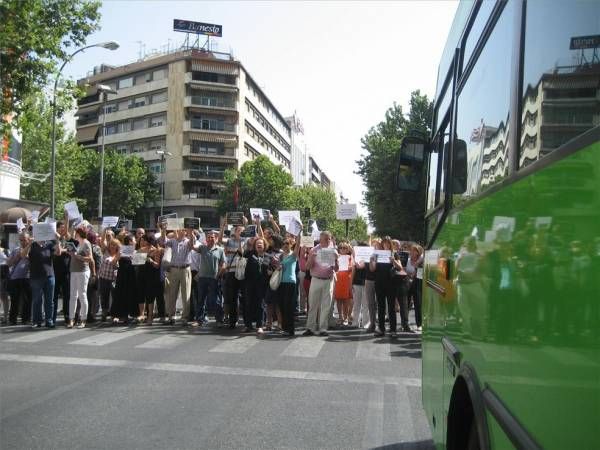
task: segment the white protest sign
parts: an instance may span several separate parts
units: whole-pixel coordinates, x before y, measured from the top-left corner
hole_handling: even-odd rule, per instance
[[[26,227],[22,219],[23,218],[18,218],[16,222],[17,230],[19,233]]]
[[[269,217],[265,217],[264,213],[265,209],[259,208],[250,208],[250,216],[252,216],[252,220],[254,220],[258,217],[261,220],[267,220],[268,218]]]
[[[300,222],[301,222],[300,213],[300,211],[292,210],[288,210],[290,211],[279,211],[279,224],[285,226],[287,230],[288,228],[288,223],[289,225],[291,219],[294,218]]]
[[[417,279],[423,279],[423,268],[417,268],[416,275]]]
[[[312,236],[301,236],[300,243],[301,246],[303,247],[310,248],[314,247],[314,240]]]
[[[109,228],[116,227],[119,221],[119,217],[117,216],[107,216],[102,218],[102,222],[101,227],[103,229]]]
[[[148,255],[147,253],[137,252],[136,251],[133,255],[132,260],[132,265],[144,265],[147,259]]]
[[[357,263],[360,262],[369,262],[371,257],[372,256],[375,249],[373,247],[365,246],[355,246],[354,249],[355,258]]]
[[[344,220],[355,219],[357,218],[357,204],[342,203],[344,204],[336,204],[336,218],[340,220]]]
[[[120,251],[122,256],[127,257],[133,257],[133,256],[135,252],[135,246],[133,245],[122,245]]]
[[[336,258],[336,253],[335,249],[331,248],[325,248],[327,249],[322,249],[317,252],[317,260],[321,265],[330,266],[334,266]]]
[[[56,222],[52,223],[39,223],[33,224],[33,239],[37,242],[56,240]]]
[[[56,223],[56,219],[55,219],[51,217],[46,217],[44,224],[45,223]]]
[[[183,218],[167,218],[166,221],[166,229],[169,230],[176,230],[183,229]]]
[[[391,263],[390,259],[393,253],[389,250],[374,250],[373,254],[376,256],[378,264],[379,263]]]
[[[350,255],[340,255],[338,259],[339,269],[339,271],[345,271],[349,270],[350,259]]]
[[[65,203],[64,208],[68,215],[68,219],[75,219],[79,217],[80,217],[80,213],[78,209],[78,207],[75,201],[73,201]]]
[[[291,217],[289,222],[286,226],[287,232],[293,235],[294,236],[296,236],[302,232],[302,224],[299,219],[294,218],[296,217]]]
[[[32,211],[31,216],[31,220],[32,224],[34,224],[38,223],[39,219],[40,211]]]
[[[498,216],[494,216],[493,220],[492,229],[493,230],[497,230],[500,228],[506,227],[510,229],[511,233],[514,232],[516,223],[516,219],[513,217]]]

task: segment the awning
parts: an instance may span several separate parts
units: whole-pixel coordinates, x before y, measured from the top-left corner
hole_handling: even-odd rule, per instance
[[[191,160],[204,162],[225,163],[230,162],[237,160],[235,156],[214,156],[203,154],[193,154],[188,155]]]
[[[239,113],[236,110],[223,108],[221,109],[212,108],[201,105],[189,104],[188,108],[193,108],[197,112],[201,112],[209,114],[216,114],[220,115],[233,116],[237,117]]]
[[[206,91],[223,92],[227,92],[236,93],[239,89],[237,87],[232,85],[230,86],[210,86],[206,84],[202,84],[202,86],[198,86],[192,87],[193,91]],[[201,83],[206,83],[199,80],[192,80],[192,83],[196,82]]]
[[[197,60],[192,60],[192,71],[199,71],[215,73],[229,75],[238,75],[239,71],[237,63],[230,63],[209,61]]]
[[[78,142],[81,143],[96,141],[99,127],[99,124],[94,126],[80,128],[77,132],[76,137]]]
[[[210,134],[195,133],[190,135],[190,141],[199,141],[215,143],[237,144],[237,137],[225,136]]]

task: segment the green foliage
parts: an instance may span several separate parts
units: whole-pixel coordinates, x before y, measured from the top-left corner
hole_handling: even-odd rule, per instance
[[[141,208],[147,203],[158,200],[158,194],[155,178],[141,158],[134,156],[125,156],[110,150],[105,153],[103,193],[103,216],[111,215],[132,218],[136,216],[137,210]],[[80,210],[85,217],[98,217],[98,188],[100,180],[100,156],[97,152],[85,151],[86,156],[84,165],[80,167],[81,175],[74,183],[75,196],[79,199],[78,204]]]
[[[56,174],[55,179],[56,211],[62,211],[65,202],[76,200],[79,208],[86,218],[93,218],[97,217],[100,164],[99,154],[91,150],[86,150],[79,146],[72,134],[66,134],[61,120],[56,122]],[[154,176],[140,158],[133,156],[124,156],[107,150],[105,157],[103,208],[103,215],[116,215],[134,217],[137,210],[147,203],[157,200],[158,193]],[[22,166],[24,171],[45,174],[50,174],[51,147],[52,111],[49,103],[41,93],[37,93],[24,100],[21,119],[22,143]],[[41,182],[32,180],[22,187],[21,198],[42,202],[50,202],[50,179],[45,182]],[[69,102],[70,93],[63,92],[57,102]]]
[[[1,0],[0,5],[1,29],[0,34],[0,78],[5,97],[0,98],[1,111],[3,115],[13,112],[20,113],[28,96],[48,83],[48,78],[56,69],[57,60],[64,60],[77,48],[85,44],[86,38],[99,27],[100,11],[100,1],[90,0]]]
[[[239,171],[233,170],[226,171],[225,182],[226,187],[221,193],[218,209],[221,214],[236,210],[234,203],[234,187],[237,183],[239,189],[239,197],[238,210],[247,211],[251,208],[258,207],[276,211],[284,208],[293,181],[291,175],[284,170],[282,166],[273,164],[266,156],[260,155],[255,159],[242,165]]]
[[[369,219],[375,228],[378,235],[389,235],[400,239],[422,241],[423,237],[423,226],[422,217],[425,204],[424,191],[419,193],[398,192],[395,188],[395,174],[402,138],[410,131],[417,130],[429,135],[433,104],[418,90],[411,93],[410,111],[406,119],[400,105],[394,104],[386,113],[384,120],[370,130],[362,139],[362,146],[365,153],[357,162],[358,168],[357,173],[361,176],[366,187],[363,204],[369,209]]]
[[[234,210],[233,200],[234,187],[237,183],[239,190],[239,209],[247,214],[250,208],[255,207],[269,209],[276,217],[279,210],[299,210],[304,224],[308,225],[309,219],[316,219],[322,229],[329,229],[338,239],[345,237],[345,222],[336,219],[336,197],[334,191],[318,186],[293,187],[293,179],[281,166],[273,164],[266,156],[259,156],[255,160],[247,162],[237,171],[227,171],[225,178],[226,187],[221,193],[221,198],[219,204],[219,210],[221,214]],[[349,234],[349,239],[363,240],[367,238],[367,225],[364,218],[360,217],[356,220],[350,221]],[[306,214],[309,210],[310,216]]]

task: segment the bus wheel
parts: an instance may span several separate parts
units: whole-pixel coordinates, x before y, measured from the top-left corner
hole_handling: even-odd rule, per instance
[[[467,444],[467,450],[480,450],[480,443],[479,436],[477,430],[476,422],[473,420],[470,427]]]

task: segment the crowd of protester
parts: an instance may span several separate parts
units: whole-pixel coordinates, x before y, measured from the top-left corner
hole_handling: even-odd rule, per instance
[[[219,325],[235,329],[243,321],[240,331],[246,333],[278,332],[292,337],[296,331],[296,316],[307,314],[304,335],[327,335],[329,329],[359,327],[379,338],[387,332],[394,338],[398,332],[421,331],[421,287],[423,250],[419,245],[401,242],[387,237],[361,242],[336,241],[327,230],[314,235],[314,246],[301,246],[302,230],[298,235],[284,234],[273,217],[269,215],[265,229],[257,218],[254,236],[245,237],[245,225],[228,227],[224,218],[220,230],[181,229],[167,230],[165,224],[157,223],[157,231],[147,232],[140,227],[136,231],[105,229],[98,235],[85,220],[73,230],[68,229],[68,221],[57,222],[56,240],[35,242],[27,228],[19,234],[19,246],[8,253],[5,249],[6,264],[2,265],[0,295],[6,324],[16,325],[20,314],[22,324],[52,328],[56,327],[59,302],[66,328],[83,328],[96,321],[118,324],[152,325],[156,323],[197,327],[206,325],[210,314]],[[389,258],[374,255],[366,259],[357,257],[358,246],[389,251]],[[408,312],[411,304],[415,309],[416,330],[409,328]],[[177,302],[181,301],[181,313],[177,315]],[[398,310],[400,314],[400,327],[396,326]],[[136,257],[129,251],[134,245]]]

